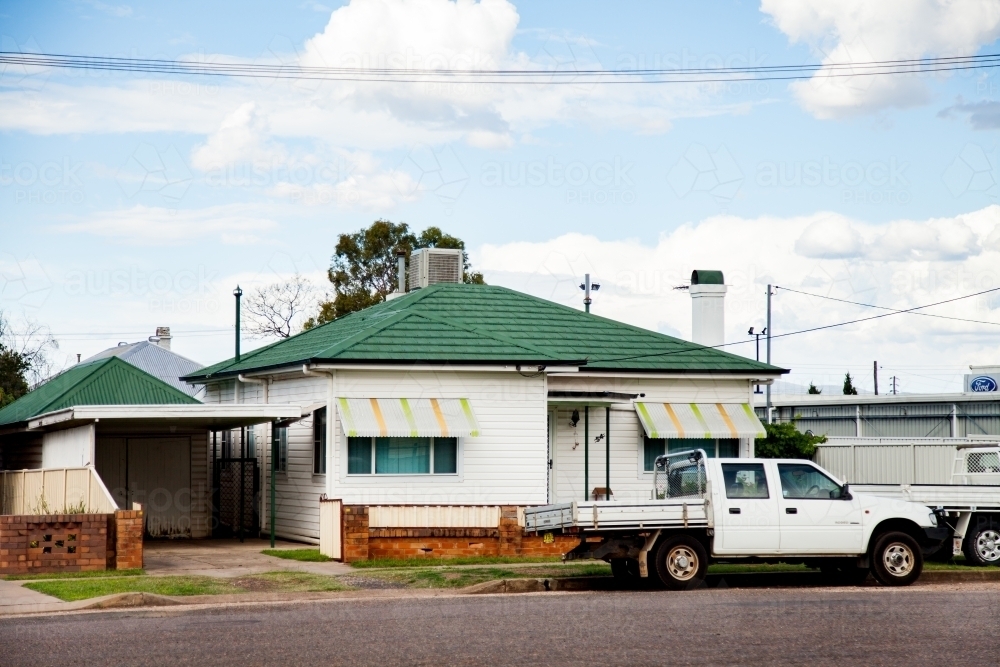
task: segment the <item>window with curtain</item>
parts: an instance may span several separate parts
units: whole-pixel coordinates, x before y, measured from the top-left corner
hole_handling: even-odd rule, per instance
[[[712,439],[686,438],[654,439],[644,436],[643,470],[647,472],[653,472],[656,458],[666,453],[672,453],[699,449],[703,449],[709,458],[737,458],[739,451],[739,439]]]
[[[381,437],[349,437],[348,442],[348,475],[411,475],[434,474],[457,474],[458,453],[457,438]]]
[[[326,474],[326,416],[327,412],[326,407],[323,407],[313,412],[313,474]]]
[[[256,458],[256,447],[255,426],[249,426],[246,430],[246,435],[247,439],[246,444],[246,456],[249,458]]]

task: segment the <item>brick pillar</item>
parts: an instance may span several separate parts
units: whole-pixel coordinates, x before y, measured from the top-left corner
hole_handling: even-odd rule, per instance
[[[499,530],[499,554],[503,556],[513,556],[520,555],[521,551],[523,533],[523,529],[518,523],[518,506],[502,506]]]
[[[132,569],[139,569],[143,567],[143,542],[144,514],[142,510],[116,510],[115,515],[115,569],[121,570]]]
[[[31,564],[28,560],[28,527],[27,516],[0,516],[0,574],[16,574],[28,572]]]
[[[369,522],[368,507],[361,505],[344,505],[342,522],[344,534],[343,545],[343,562],[348,563],[361,560],[367,560],[369,556]]]

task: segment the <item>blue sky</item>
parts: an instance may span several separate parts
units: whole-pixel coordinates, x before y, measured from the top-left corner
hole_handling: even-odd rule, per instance
[[[325,290],[323,275],[339,233],[354,231],[380,217],[422,228],[434,224],[464,239],[487,280],[580,307],[575,284],[588,271],[604,282],[596,312],[682,337],[691,333],[688,297],[672,289],[694,268],[719,268],[727,273],[727,341],[746,340],[746,327],[763,322],[764,285],[769,281],[798,290],[897,308],[939,301],[1000,285],[1000,166],[998,143],[1000,78],[990,70],[883,80],[854,78],[839,82],[755,82],[678,86],[447,86],[284,82],[8,69],[0,77],[0,309],[50,326],[67,361],[171,325],[178,351],[206,364],[231,352],[232,287],[252,289],[300,272]],[[469,62],[568,69],[838,62],[995,52],[1000,31],[1000,2],[823,3],[790,1],[687,3],[537,3],[358,0],[343,4],[173,3],[169,6],[88,2],[1,3],[3,51],[331,65],[403,56],[416,63]],[[867,379],[875,359],[909,391],[955,391],[968,364],[999,363],[996,327],[914,316],[899,316],[826,333],[790,337],[775,346],[775,362],[794,368],[793,383],[837,384],[847,369]],[[776,299],[776,333],[864,316],[867,310],[785,292]],[[956,302],[927,312],[1000,322],[1000,300],[994,296]],[[752,356],[752,345],[730,348]]]

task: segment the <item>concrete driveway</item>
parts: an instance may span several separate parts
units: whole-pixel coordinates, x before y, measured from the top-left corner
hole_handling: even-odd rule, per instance
[[[337,562],[303,562],[263,555],[260,551],[270,548],[269,540],[247,538],[242,544],[238,539],[177,540],[148,540],[144,546],[144,568],[149,575],[201,575],[226,578],[277,570],[292,570],[327,575],[338,575],[352,572],[351,566]],[[275,549],[304,549],[312,547],[299,543],[277,541]]]

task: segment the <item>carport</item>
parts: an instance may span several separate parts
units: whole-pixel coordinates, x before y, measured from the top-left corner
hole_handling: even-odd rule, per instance
[[[211,537],[213,524],[213,488],[219,485],[213,478],[212,433],[267,423],[285,422],[302,418],[302,408],[289,404],[265,404],[205,405],[134,367],[114,358],[73,367],[0,411],[0,469],[59,469],[94,468],[120,510],[140,504],[145,512],[146,532],[150,537]],[[249,501],[254,502],[252,488]]]
[[[146,534],[150,537],[209,537],[212,533],[212,490],[219,480],[213,480],[212,459],[212,433],[301,417],[301,408],[296,405],[125,405],[121,406],[78,406],[42,415],[28,423],[27,432],[39,432],[43,434],[42,456],[44,468],[72,465],[93,465],[119,508],[130,508],[137,502],[146,511]],[[252,489],[245,502],[253,503]]]

